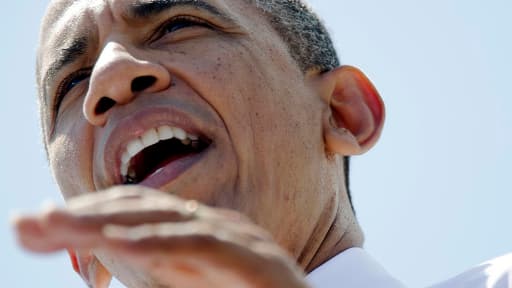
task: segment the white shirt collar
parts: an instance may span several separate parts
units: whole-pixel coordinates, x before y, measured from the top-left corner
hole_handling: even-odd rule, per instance
[[[364,250],[360,248],[351,248],[339,254],[320,266],[310,273],[307,277],[308,282],[316,288],[336,288],[340,287],[353,288],[365,288],[370,287],[389,288],[406,287],[394,278]]]

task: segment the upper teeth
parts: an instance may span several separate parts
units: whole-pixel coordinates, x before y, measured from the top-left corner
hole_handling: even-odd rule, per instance
[[[122,155],[121,162],[121,176],[127,176],[128,174],[129,164],[132,158],[144,149],[157,143],[161,141],[167,140],[175,138],[180,140],[185,145],[189,145],[194,141],[198,141],[198,136],[190,134],[186,132],[182,129],[178,127],[174,127],[165,125],[160,127],[151,129],[147,131],[141,136],[129,142],[126,149]]]

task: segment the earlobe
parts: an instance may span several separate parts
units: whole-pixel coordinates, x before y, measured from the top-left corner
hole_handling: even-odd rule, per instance
[[[97,259],[92,253],[82,253],[74,251],[75,250],[68,249],[68,254],[71,260],[74,271],[79,274],[84,281],[90,286],[96,288],[109,288],[112,277],[110,273]]]
[[[368,78],[359,69],[349,66],[343,66],[325,73],[322,77],[323,85],[328,88],[323,91],[324,97],[328,104],[328,108],[324,111],[323,120],[323,126],[326,148],[329,152],[347,156],[361,154],[372,148],[379,138],[383,127],[385,115],[384,105],[380,96]]]
[[[329,112],[324,113],[324,117],[323,121],[324,125],[324,139],[326,146],[326,150],[331,153],[345,155],[343,156],[356,155],[361,153],[361,146],[356,138],[348,129],[343,127],[339,127],[329,110]]]

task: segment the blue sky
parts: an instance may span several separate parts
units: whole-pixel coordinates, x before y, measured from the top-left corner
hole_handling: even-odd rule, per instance
[[[440,0],[422,1],[400,0],[364,0],[352,1],[310,0],[331,31],[343,63],[358,66],[367,73],[382,94],[387,106],[387,123],[381,140],[374,150],[353,160],[352,192],[358,216],[366,235],[366,248],[398,278],[411,287],[421,287],[451,276],[487,259],[512,251],[512,234],[509,221],[512,217],[512,186],[509,180],[512,161],[512,96],[510,91],[512,59],[512,39],[510,35],[512,2],[505,0]],[[11,211],[33,211],[46,199],[62,201],[48,169],[40,139],[33,65],[37,40],[38,24],[48,1],[6,1],[0,27],[4,39],[1,48],[0,84],[4,92],[0,99],[1,130],[4,134],[0,158],[0,187],[5,199],[0,204],[0,243],[3,247],[0,259],[0,267],[4,267],[3,282],[5,287],[84,287],[73,273],[65,255],[39,256],[25,253],[17,247],[8,223],[8,216]]]

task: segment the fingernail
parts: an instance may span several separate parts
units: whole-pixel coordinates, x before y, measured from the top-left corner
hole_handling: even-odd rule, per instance
[[[191,214],[195,214],[199,208],[199,206],[198,202],[194,200],[189,200],[191,201],[187,201],[185,205],[185,209]]]

